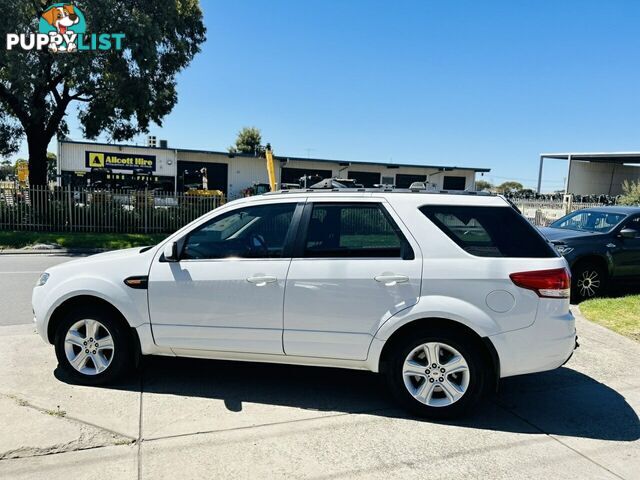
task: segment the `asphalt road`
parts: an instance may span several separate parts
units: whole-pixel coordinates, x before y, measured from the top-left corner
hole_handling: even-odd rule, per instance
[[[8,255],[0,254],[0,326],[23,324],[28,324],[32,322],[31,292],[41,273],[50,267],[73,259],[78,257],[55,255],[38,255],[26,254]]]

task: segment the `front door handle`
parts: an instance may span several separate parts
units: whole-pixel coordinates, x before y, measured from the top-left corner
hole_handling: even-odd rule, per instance
[[[273,283],[277,281],[277,278],[274,276],[264,275],[262,276],[255,276],[247,278],[247,281],[257,286],[264,286],[269,283]]]
[[[385,284],[385,286],[394,286],[400,283],[405,283],[409,281],[409,276],[402,275],[388,274],[386,273],[381,275],[374,277],[375,281]]]

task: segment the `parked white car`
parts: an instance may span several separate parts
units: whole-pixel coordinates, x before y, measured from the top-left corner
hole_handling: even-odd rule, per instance
[[[388,191],[305,191],[300,190],[252,197],[231,202],[192,222],[156,246],[104,253],[53,267],[42,275],[32,295],[37,330],[45,341],[54,345],[60,367],[77,382],[94,385],[109,382],[133,369],[139,355],[162,355],[351,368],[383,373],[399,403],[416,414],[435,417],[454,416],[472,407],[500,378],[554,369],[567,362],[576,344],[575,321],[569,309],[570,277],[566,262],[508,202],[499,196]]]

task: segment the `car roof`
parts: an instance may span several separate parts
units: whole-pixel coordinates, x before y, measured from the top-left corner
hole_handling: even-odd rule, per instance
[[[640,207],[634,206],[625,206],[611,205],[613,206],[590,207],[578,211],[586,211],[602,213],[612,213],[628,215],[636,213],[640,213]]]
[[[339,188],[337,189],[294,189],[277,191],[240,199],[249,202],[254,202],[267,200],[302,199],[321,199],[325,201],[334,197],[343,201],[349,198],[384,198],[391,202],[404,202],[420,204],[463,205],[510,206],[503,196],[481,192],[449,192],[445,191],[435,192],[429,192],[422,190],[370,188]]]

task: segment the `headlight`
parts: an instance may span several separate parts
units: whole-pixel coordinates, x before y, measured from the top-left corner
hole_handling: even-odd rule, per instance
[[[555,245],[557,251],[563,256],[573,251],[574,249],[565,245]]]
[[[36,286],[43,286],[47,281],[50,275],[47,273],[43,273],[39,278],[36,284]]]

